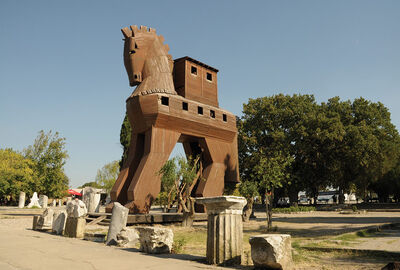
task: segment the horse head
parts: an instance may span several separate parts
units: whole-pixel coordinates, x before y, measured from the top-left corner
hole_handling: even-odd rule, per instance
[[[130,86],[138,86],[132,95],[141,95],[159,92],[174,94],[176,94],[173,84],[172,74],[173,62],[171,55],[168,54],[169,46],[163,44],[164,39],[161,35],[157,36],[155,29],[144,27],[131,26],[121,29],[121,30],[125,38],[124,49],[124,63],[128,76]]]

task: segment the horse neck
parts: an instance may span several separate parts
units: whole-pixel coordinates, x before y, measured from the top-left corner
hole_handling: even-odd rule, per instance
[[[174,87],[172,72],[170,68],[169,59],[167,55],[159,51],[154,51],[154,49],[148,52],[147,57],[145,61],[142,74],[143,74],[143,80],[133,93],[133,95],[142,95],[154,93],[161,93],[176,94]]]

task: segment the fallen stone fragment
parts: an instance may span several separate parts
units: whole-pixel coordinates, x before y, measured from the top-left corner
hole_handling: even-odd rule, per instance
[[[54,212],[51,208],[47,208],[43,211],[42,215],[37,218],[37,221],[35,225],[34,223],[33,230],[51,230],[52,228],[53,216]]]
[[[119,234],[117,234],[117,238],[116,243],[117,241],[117,246],[121,247],[130,248],[134,248],[139,241],[139,235],[137,231],[135,229],[131,228],[123,228]]]
[[[251,245],[251,255],[254,265],[258,269],[293,269],[293,265],[291,247],[291,236],[286,234],[265,234],[263,235],[258,235],[250,238],[249,241]]]
[[[119,203],[118,202],[114,202],[114,206],[113,206],[111,219],[107,236],[107,239],[106,244],[109,245],[116,245],[118,244],[117,240],[117,236],[121,231],[122,229],[126,227],[129,210],[129,209],[123,206]]]
[[[173,233],[171,229],[158,227],[136,227],[136,230],[139,232],[140,250],[147,253],[157,254],[166,253],[171,253],[172,249],[173,239]]]

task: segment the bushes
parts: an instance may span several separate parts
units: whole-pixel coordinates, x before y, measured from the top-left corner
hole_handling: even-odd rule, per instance
[[[273,209],[273,213],[290,213],[305,212],[309,212],[314,211],[317,209],[313,206],[290,206],[292,207],[284,208],[275,208]]]

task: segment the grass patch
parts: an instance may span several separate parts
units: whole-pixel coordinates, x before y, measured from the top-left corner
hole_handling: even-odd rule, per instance
[[[195,255],[206,256],[207,230],[204,228],[199,228],[191,227],[193,228],[173,227],[174,235],[174,244],[176,245],[176,249],[175,253],[185,253]]]
[[[313,206],[290,206],[292,207],[282,208],[275,208],[272,210],[274,214],[275,213],[292,213],[305,212],[309,212],[314,211],[317,209]]]
[[[174,240],[172,247],[172,253],[178,254],[183,252],[186,241],[185,237],[181,236],[182,237],[176,237]]]

